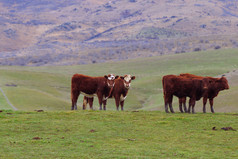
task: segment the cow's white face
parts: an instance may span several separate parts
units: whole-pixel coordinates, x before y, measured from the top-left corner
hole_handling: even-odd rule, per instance
[[[112,74],[107,75],[103,76],[107,79],[107,83],[108,87],[112,88],[113,86],[114,88],[115,83],[115,79],[116,79],[120,76],[115,76]]]
[[[130,88],[131,80],[134,80],[135,78],[135,76],[128,75],[125,75],[120,77],[122,80],[123,78],[124,87],[128,89]]]

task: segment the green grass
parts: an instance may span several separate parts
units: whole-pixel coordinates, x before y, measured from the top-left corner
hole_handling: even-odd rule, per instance
[[[195,158],[238,158],[238,136],[237,131],[225,131],[220,128],[225,127],[231,127],[238,130],[237,124],[238,100],[237,96],[238,90],[238,75],[229,76],[230,90],[220,92],[214,103],[216,112],[233,112],[231,113],[209,113],[209,107],[207,107],[207,114],[200,113],[194,114],[168,114],[164,113],[163,99],[161,81],[163,75],[170,74],[178,74],[187,72],[199,75],[215,76],[223,74],[233,70],[237,70],[238,53],[238,49],[229,49],[204,52],[199,52],[131,60],[99,64],[74,66],[17,67],[13,66],[0,66],[0,72],[1,76],[0,81],[0,85],[13,105],[21,111],[10,111],[11,107],[7,104],[1,92],[0,97],[0,110],[6,109],[0,113],[0,158],[111,158]],[[76,73],[80,73],[95,76],[100,76],[111,73],[119,75],[130,74],[137,76],[134,82],[132,80],[132,87],[125,102],[125,111],[115,111],[115,105],[113,99],[108,100],[108,111],[69,111],[71,106],[70,101],[70,83],[72,75]],[[201,101],[199,101],[195,108],[197,112],[201,112]],[[177,99],[174,97],[174,109],[178,111]],[[96,98],[94,104],[94,108],[98,110],[98,102]],[[80,107],[82,104],[82,95],[77,103]],[[10,87],[5,85],[14,83],[17,87]],[[36,112],[32,110],[44,109],[44,112]],[[149,110],[162,110],[160,111],[147,111]],[[216,130],[211,129],[216,126]]]
[[[0,84],[11,102],[20,110],[33,110],[37,109],[52,110],[61,110],[70,109],[71,105],[70,96],[70,88],[71,78],[73,74],[78,73],[94,76],[102,76],[106,74],[113,73],[118,75],[131,74],[136,76],[136,80],[132,82],[132,87],[125,102],[125,110],[164,110],[163,102],[162,85],[161,80],[164,75],[170,74],[191,73],[199,75],[214,76],[220,75],[238,69],[238,49],[229,49],[225,50],[220,50],[201,52],[197,52],[146,58],[115,62],[96,64],[73,66],[56,66],[30,67],[0,66],[0,72],[1,76],[0,80]],[[237,82],[238,76],[229,80],[230,86],[229,90],[220,92],[218,97],[215,98],[214,108],[216,112],[238,112],[238,107],[236,103],[238,103],[237,92],[238,85]],[[114,99],[108,99],[108,110],[115,110]],[[198,102],[195,109],[201,112],[201,102]],[[174,108],[178,111],[177,99],[174,97]],[[4,85],[13,83],[17,85],[17,87],[7,87]],[[98,102],[96,98],[93,108],[98,109]],[[78,105],[82,107],[82,96],[78,100]],[[6,108],[0,105],[0,109]]]
[[[0,108],[3,109],[11,109],[11,106],[8,104],[3,95],[1,91],[0,93]]]
[[[39,112],[3,111],[0,115],[0,142],[1,146],[0,153],[0,158],[237,158],[238,156],[238,135],[237,131],[225,131],[220,128],[225,127],[230,127],[237,129],[237,114],[223,114],[219,113],[215,114],[165,114],[164,112],[152,111],[126,112],[106,111],[84,111],[44,112]],[[211,130],[214,126],[218,130]],[[38,137],[38,140],[33,138]]]

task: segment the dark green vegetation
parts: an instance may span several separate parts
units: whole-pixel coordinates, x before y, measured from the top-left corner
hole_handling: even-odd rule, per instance
[[[181,32],[177,31],[177,32],[173,30],[169,30],[164,28],[146,27],[144,28],[142,28],[140,32],[136,37],[138,38],[147,39],[163,39],[171,37],[173,38],[178,37],[183,37],[187,36],[185,32]]]
[[[0,158],[238,158],[238,143],[237,145],[238,136],[237,131],[230,130],[226,131],[222,130],[223,127],[230,127],[237,129],[237,114],[200,114],[166,114],[162,112],[155,111],[151,112],[145,111],[134,112],[98,111],[81,111],[49,112],[20,112],[4,111],[0,113],[0,142],[1,146],[0,153]]]
[[[130,74],[136,76],[136,80],[132,81],[132,87],[125,102],[125,110],[160,110],[164,111],[161,79],[163,75],[169,74],[190,73],[207,76],[217,76],[229,72],[233,73],[233,70],[237,70],[238,53],[238,49],[230,49],[226,50],[221,50],[204,52],[173,55],[164,56],[131,60],[126,61],[87,65],[71,66],[55,66],[33,67],[0,67],[0,72],[1,76],[0,81],[2,87],[12,104],[20,110],[33,110],[37,109],[50,110],[69,110],[71,105],[70,96],[70,92],[71,78],[73,74],[78,73],[95,76],[102,76],[106,74],[113,73],[119,75]],[[238,112],[238,98],[236,98],[238,91],[238,83],[237,85],[238,75],[228,73],[227,77],[230,85],[230,90],[220,92],[218,97],[215,100],[214,106],[215,112]],[[114,99],[109,99],[107,110],[115,110]],[[198,112],[201,111],[202,106],[199,101],[194,109]],[[174,106],[176,112],[178,110],[177,98],[174,98]],[[82,95],[78,101],[78,106],[82,107]],[[93,108],[98,109],[98,102],[96,98]],[[5,104],[1,104],[0,109],[8,109]],[[207,108],[208,112],[210,111],[209,106]],[[1,98],[3,102],[5,101]]]

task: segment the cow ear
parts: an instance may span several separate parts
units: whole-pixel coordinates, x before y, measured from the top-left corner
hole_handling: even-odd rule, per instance
[[[135,76],[133,76],[132,75],[131,80],[134,80],[135,78]]]
[[[118,74],[115,78],[116,79],[120,78],[119,77]]]
[[[119,77],[122,79],[124,79],[124,77],[122,76]]]
[[[104,75],[104,78],[108,79],[108,76],[106,75]]]

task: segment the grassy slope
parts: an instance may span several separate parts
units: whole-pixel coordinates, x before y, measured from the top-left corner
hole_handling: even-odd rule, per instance
[[[168,74],[176,74],[188,72],[200,75],[216,76],[238,68],[237,62],[238,60],[238,49],[230,49],[228,50],[221,50],[202,52],[198,52],[157,57],[130,60],[126,61],[89,65],[69,66],[58,66],[36,67],[0,67],[0,72],[1,76],[0,80],[0,84],[10,100],[19,110],[33,110],[37,109],[52,110],[65,110],[70,109],[70,84],[71,78],[74,73],[80,73],[95,76],[101,76],[105,74],[112,73],[120,75],[131,74],[136,76],[136,80],[132,82],[132,86],[125,104],[125,110],[132,110],[138,109],[147,110],[163,110],[163,99],[161,81],[162,76]],[[220,112],[238,112],[237,101],[236,95],[238,90],[238,86],[236,82],[232,82],[231,89],[227,91],[222,91],[216,99],[215,97],[215,111]],[[115,110],[114,100],[110,99],[108,105],[108,110]],[[18,87],[6,87],[7,82],[9,84],[13,83],[18,85]],[[201,111],[201,105],[199,102],[196,107],[196,111]],[[174,99],[174,105],[176,111],[177,109],[177,99]],[[98,103],[95,99],[95,108],[98,109]],[[81,107],[82,98],[79,98],[79,104]],[[236,81],[238,79],[234,78],[232,80]],[[0,110],[5,108],[0,106]]]
[[[5,111],[0,114],[0,142],[1,146],[0,153],[0,158],[234,158],[238,157],[238,143],[237,145],[238,136],[237,131],[225,131],[220,128],[225,127],[231,127],[237,130],[237,114],[200,114],[166,114],[162,112],[154,111],[127,112],[105,111],[84,111],[47,112],[17,112]],[[211,130],[214,126],[218,130]],[[38,136],[38,140],[32,139]]]
[[[8,104],[4,97],[2,93],[0,91],[0,108],[3,109],[11,109],[11,106],[9,105]]]

